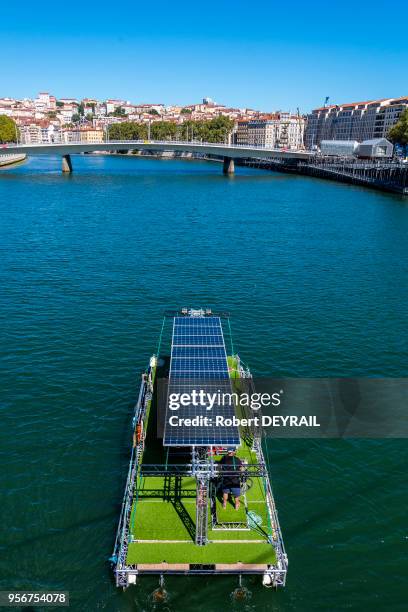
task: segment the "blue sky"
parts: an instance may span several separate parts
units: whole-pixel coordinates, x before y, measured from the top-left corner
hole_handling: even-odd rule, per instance
[[[3,3],[0,21],[0,45],[2,56],[0,72],[0,96],[33,97],[40,91],[49,91],[58,97],[117,97],[137,102],[194,103],[206,95],[226,105],[273,110],[278,109],[307,111],[322,104],[327,95],[332,103],[408,95],[408,4],[373,0],[369,3],[333,2],[245,2],[238,1],[198,2],[127,1],[57,2],[37,2]]]

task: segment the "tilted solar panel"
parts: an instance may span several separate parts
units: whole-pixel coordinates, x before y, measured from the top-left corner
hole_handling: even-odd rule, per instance
[[[188,357],[205,358],[223,358],[225,354],[224,347],[218,346],[209,346],[205,347],[201,346],[177,346],[173,347],[172,358],[175,359]]]
[[[209,411],[201,404],[189,403],[173,410],[167,404],[165,421],[164,446],[238,446],[240,441],[238,426],[223,424],[223,419],[231,419],[236,415],[232,400],[226,403],[219,400],[225,394],[230,395],[232,391],[229,375],[226,351],[221,322],[220,318],[215,316],[174,317],[168,396],[170,399],[187,393],[191,398],[193,391],[202,392],[208,396],[213,396],[214,402]],[[170,424],[175,421],[179,423],[181,419],[193,419],[200,416],[207,417],[207,424],[192,425],[186,424],[174,425]],[[217,416],[222,418],[221,424],[216,422]],[[170,419],[176,415],[176,419]]]

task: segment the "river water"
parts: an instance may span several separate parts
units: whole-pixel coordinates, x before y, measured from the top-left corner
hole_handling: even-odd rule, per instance
[[[336,610],[404,610],[406,602],[407,550],[407,445],[405,440],[275,441],[268,446],[272,481],[290,564],[286,589],[277,593],[261,587],[259,577],[243,579],[252,597],[238,604],[230,599],[237,579],[167,577],[168,603],[155,607],[150,598],[159,581],[147,577],[123,594],[114,587],[108,562],[113,545],[128,462],[130,418],[138,390],[140,373],[157,344],[164,309],[188,306],[230,310],[235,349],[258,376],[407,376],[408,368],[407,342],[408,204],[401,197],[321,180],[238,168],[235,177],[224,177],[218,163],[94,156],[73,157],[74,175],[62,176],[59,158],[36,158],[0,174],[0,309],[2,340],[0,349],[1,387],[0,477],[2,524],[0,567],[0,589],[62,589],[71,591],[71,609],[91,611],[172,610],[213,612],[230,608],[249,611]]]

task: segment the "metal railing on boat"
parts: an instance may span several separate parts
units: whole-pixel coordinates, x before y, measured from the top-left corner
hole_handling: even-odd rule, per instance
[[[197,467],[192,463],[190,464],[142,464],[140,467],[140,473],[144,476],[181,475],[188,476],[195,475]],[[221,474],[224,476],[237,474],[237,469],[228,470],[223,467],[221,471],[216,464],[208,462],[200,465],[200,473],[206,472],[209,478],[217,477]],[[245,477],[261,477],[267,475],[267,470],[264,464],[259,463],[255,464],[245,464],[243,470],[240,470],[240,474]]]

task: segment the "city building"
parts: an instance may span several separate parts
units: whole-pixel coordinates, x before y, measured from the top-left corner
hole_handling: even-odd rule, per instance
[[[16,101],[12,98],[2,97],[4,98],[0,98],[0,108],[2,113],[3,113],[7,110],[9,110],[14,106]]]
[[[78,110],[77,106],[75,105],[70,104],[66,103],[63,107],[58,109],[57,114],[58,119],[60,120],[61,124],[65,124],[70,123],[74,114],[77,114]]]
[[[289,113],[275,113],[275,114],[264,117],[242,121],[238,121],[237,128],[235,135],[235,142],[240,145],[244,145],[259,146],[271,148],[281,148],[295,150],[303,148],[303,143],[305,124],[304,117],[293,115]]]
[[[79,143],[98,143],[104,140],[104,130],[98,128],[75,127],[71,128],[64,128],[59,133],[51,136],[50,142]]]
[[[146,124],[156,121],[169,121],[174,123],[181,124],[186,121],[210,121],[219,116],[227,117],[233,121],[236,126],[238,121],[247,121],[254,119],[264,118],[265,114],[257,110],[246,108],[235,108],[216,103],[211,98],[205,97],[200,103],[189,105],[174,105],[166,106],[161,103],[134,103],[118,99],[110,99],[103,101],[90,97],[86,97],[81,100],[81,107],[77,98],[57,98],[48,92],[42,92],[32,99],[28,98],[18,99],[4,97],[0,99],[0,114],[4,114],[13,118],[19,126],[35,126],[30,129],[24,128],[24,136],[29,140],[44,141],[45,135],[38,132],[38,126],[56,125],[62,131],[68,130],[76,137],[75,129],[71,126],[75,115],[81,115],[81,125],[90,128],[104,129],[108,124],[125,121],[133,121]],[[283,146],[295,147],[292,136],[293,126],[288,125],[286,138],[284,128],[278,138]],[[242,126],[240,132],[241,140],[247,142],[247,138],[242,136]],[[115,113],[120,106],[122,113]]]
[[[62,142],[67,143],[75,143],[80,142],[81,138],[80,132],[78,128],[64,128],[61,133],[61,138]]]
[[[77,99],[73,98],[59,98],[58,101],[64,105],[66,104],[70,105],[74,105],[78,106],[78,102]]]
[[[404,109],[408,107],[408,97],[401,98],[389,98],[385,99],[326,106],[314,109],[307,119],[307,125],[305,135],[305,144],[307,149],[319,148],[322,140],[355,140],[359,142],[370,139],[381,138],[386,138],[390,129],[398,120]]]
[[[126,101],[114,99],[110,99],[106,100],[106,113],[109,114],[115,112],[116,109],[121,107],[126,104]]]
[[[42,144],[46,143],[61,142],[61,133],[58,127],[45,121],[42,121],[19,126],[19,141],[23,144]]]
[[[95,143],[100,142],[104,140],[104,130],[97,128],[84,128],[86,129],[81,129],[80,134],[80,141],[86,143]]]
[[[164,104],[160,103],[153,103],[151,104],[145,103],[141,104],[137,104],[133,105],[133,112],[137,114],[145,113],[149,113],[149,111],[153,110],[157,112],[157,113],[161,115],[165,113],[165,108]]]

